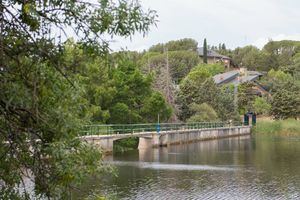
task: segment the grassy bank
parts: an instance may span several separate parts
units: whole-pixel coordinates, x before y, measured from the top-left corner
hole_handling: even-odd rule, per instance
[[[254,128],[254,132],[258,134],[271,134],[281,136],[300,136],[300,123],[299,119],[298,121],[293,119],[281,120],[260,119],[259,120],[258,118],[256,127]]]

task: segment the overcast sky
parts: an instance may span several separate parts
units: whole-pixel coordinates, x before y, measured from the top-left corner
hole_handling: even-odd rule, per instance
[[[274,40],[288,39],[293,40],[300,40],[300,0],[139,0],[144,8],[150,8],[156,10],[159,16],[158,19],[157,27],[153,26],[150,32],[144,38],[140,35],[136,35],[130,40],[126,40],[118,38],[111,44],[113,50],[125,49],[134,50],[140,50],[147,49],[153,44],[166,42],[170,40],[175,40],[183,38],[192,38],[198,41],[201,47],[204,38],[207,38],[209,45],[217,45],[220,43],[225,43],[227,47],[232,48],[251,44],[260,48],[271,38]]]

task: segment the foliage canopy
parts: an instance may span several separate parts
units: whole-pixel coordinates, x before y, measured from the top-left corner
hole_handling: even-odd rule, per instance
[[[129,37],[138,32],[145,34],[156,21],[156,12],[152,10],[144,11],[138,1],[123,1],[101,0],[96,4],[85,1],[73,1],[61,0],[37,1],[31,0],[27,1],[5,0],[0,2],[1,13],[0,50],[0,94],[0,143],[0,179],[3,187],[0,188],[0,198],[9,199],[26,198],[68,198],[70,189],[77,186],[86,175],[104,170],[101,164],[101,153],[94,148],[80,142],[77,138],[81,125],[93,120],[101,119],[105,121],[110,117],[107,111],[101,109],[98,105],[108,104],[116,91],[112,88],[106,92],[107,96],[101,94],[105,89],[97,86],[102,78],[96,76],[100,73],[106,80],[112,75],[104,71],[108,70],[105,58],[109,50],[105,35]],[[73,48],[71,44],[64,46],[62,41],[67,37],[69,32],[73,32],[80,44],[80,48]],[[18,187],[27,189],[24,180],[27,176],[34,180],[34,191],[19,192]],[[87,64],[80,62],[79,58],[88,60]],[[89,54],[88,58],[82,54]],[[35,197],[29,196],[33,192]]]

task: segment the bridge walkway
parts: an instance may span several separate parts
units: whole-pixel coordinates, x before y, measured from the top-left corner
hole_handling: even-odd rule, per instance
[[[251,130],[251,126],[246,126],[241,123],[210,122],[202,122],[200,123],[180,123],[172,124],[168,123],[160,124],[125,124],[103,125],[89,125],[85,126],[80,136],[81,139],[87,142],[98,146],[106,152],[112,152],[113,148],[113,142],[120,139],[134,137],[139,137],[139,149],[142,148],[155,147],[201,140],[214,139],[225,137],[229,137],[250,134]]]

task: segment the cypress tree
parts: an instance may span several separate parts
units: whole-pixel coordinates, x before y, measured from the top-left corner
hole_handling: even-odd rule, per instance
[[[203,62],[207,64],[207,45],[206,38],[204,39],[203,50]]]
[[[220,51],[222,48],[222,44],[220,43],[219,42],[218,50]]]
[[[222,45],[222,50],[226,50],[226,47],[224,42]]]

